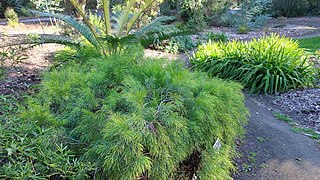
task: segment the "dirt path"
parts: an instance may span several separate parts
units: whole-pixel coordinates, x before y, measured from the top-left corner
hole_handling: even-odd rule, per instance
[[[239,151],[242,155],[242,157],[236,160],[237,165],[239,170],[238,174],[234,175],[234,180],[246,180],[257,179],[262,180],[266,179],[297,180],[315,180],[320,179],[320,153],[319,144],[314,140],[300,134],[290,131],[290,126],[285,123],[275,119],[272,113],[272,107],[266,105],[266,103],[261,102],[260,99],[251,95],[247,95],[246,105],[250,109],[251,117],[246,128],[247,132],[246,137],[239,147]]]

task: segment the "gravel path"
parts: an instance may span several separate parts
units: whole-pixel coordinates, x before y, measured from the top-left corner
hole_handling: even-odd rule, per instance
[[[280,110],[286,114],[287,114],[292,117],[299,122],[299,124],[314,128],[315,130],[320,132],[320,89],[319,89],[313,88],[315,89],[309,89],[297,91],[289,92],[273,98],[273,104],[280,108]]]
[[[319,144],[315,141],[305,136],[290,131],[290,126],[285,123],[275,119],[272,114],[273,110],[276,106],[270,106],[260,98],[256,96],[247,95],[247,99],[246,104],[250,111],[251,115],[247,128],[247,135],[239,147],[239,151],[242,155],[242,157],[236,160],[238,168],[238,173],[234,175],[234,180],[273,180],[277,179],[284,180],[315,180],[320,179],[320,153]]]

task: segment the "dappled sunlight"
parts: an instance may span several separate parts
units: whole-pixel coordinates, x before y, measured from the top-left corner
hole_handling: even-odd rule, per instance
[[[295,180],[302,179],[316,179],[320,178],[320,164],[315,164],[307,160],[297,157],[295,158],[297,159],[278,160],[280,159],[270,159],[270,160],[266,162],[265,168],[260,169],[257,174],[257,178],[260,177],[262,178],[268,176],[268,177],[272,177],[275,179],[297,179]],[[287,152],[282,152],[285,153]],[[306,178],[309,177],[311,178]]]

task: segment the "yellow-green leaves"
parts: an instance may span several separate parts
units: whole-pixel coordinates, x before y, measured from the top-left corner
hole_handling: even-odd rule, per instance
[[[256,39],[249,42],[235,41],[224,43],[220,42],[216,43],[211,43],[200,46],[198,51],[192,61],[196,69],[202,70],[207,72],[213,76],[217,76],[224,79],[229,79],[237,81],[241,83],[253,93],[259,92],[268,93],[272,93],[283,92],[305,86],[312,86],[315,80],[316,71],[312,64],[307,61],[307,54],[297,45],[299,44],[291,39],[272,35],[273,36]]]

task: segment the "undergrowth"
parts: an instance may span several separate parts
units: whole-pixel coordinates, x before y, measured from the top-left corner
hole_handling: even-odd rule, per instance
[[[0,154],[1,163],[0,174],[5,174],[5,178],[17,178],[46,179],[50,178],[85,179],[136,179],[140,178],[163,179],[182,177],[189,179],[195,176],[201,179],[230,179],[229,171],[234,168],[232,159],[235,155],[235,138],[243,134],[242,126],[245,122],[248,114],[243,102],[244,98],[239,84],[211,78],[200,72],[190,72],[177,62],[170,63],[164,60],[144,59],[140,48],[132,48],[125,54],[115,55],[104,58],[90,57],[81,63],[74,61],[64,63],[44,75],[39,94],[29,100],[25,108],[21,107],[21,112],[0,124],[1,132]],[[74,51],[67,55],[62,52],[55,58],[64,57],[77,57]],[[190,159],[200,159],[197,163],[189,162]],[[193,168],[183,168],[191,164]]]
[[[261,92],[270,93],[284,92],[292,89],[296,89],[301,87],[314,85],[316,78],[316,71],[312,63],[309,62],[305,52],[299,47],[298,43],[291,39],[273,35],[268,37],[263,37],[249,42],[237,41],[233,41],[225,43],[219,42],[210,43],[200,46],[194,57],[191,61],[195,69],[203,70],[212,76],[216,76],[224,79],[237,81],[241,83],[253,93]]]

